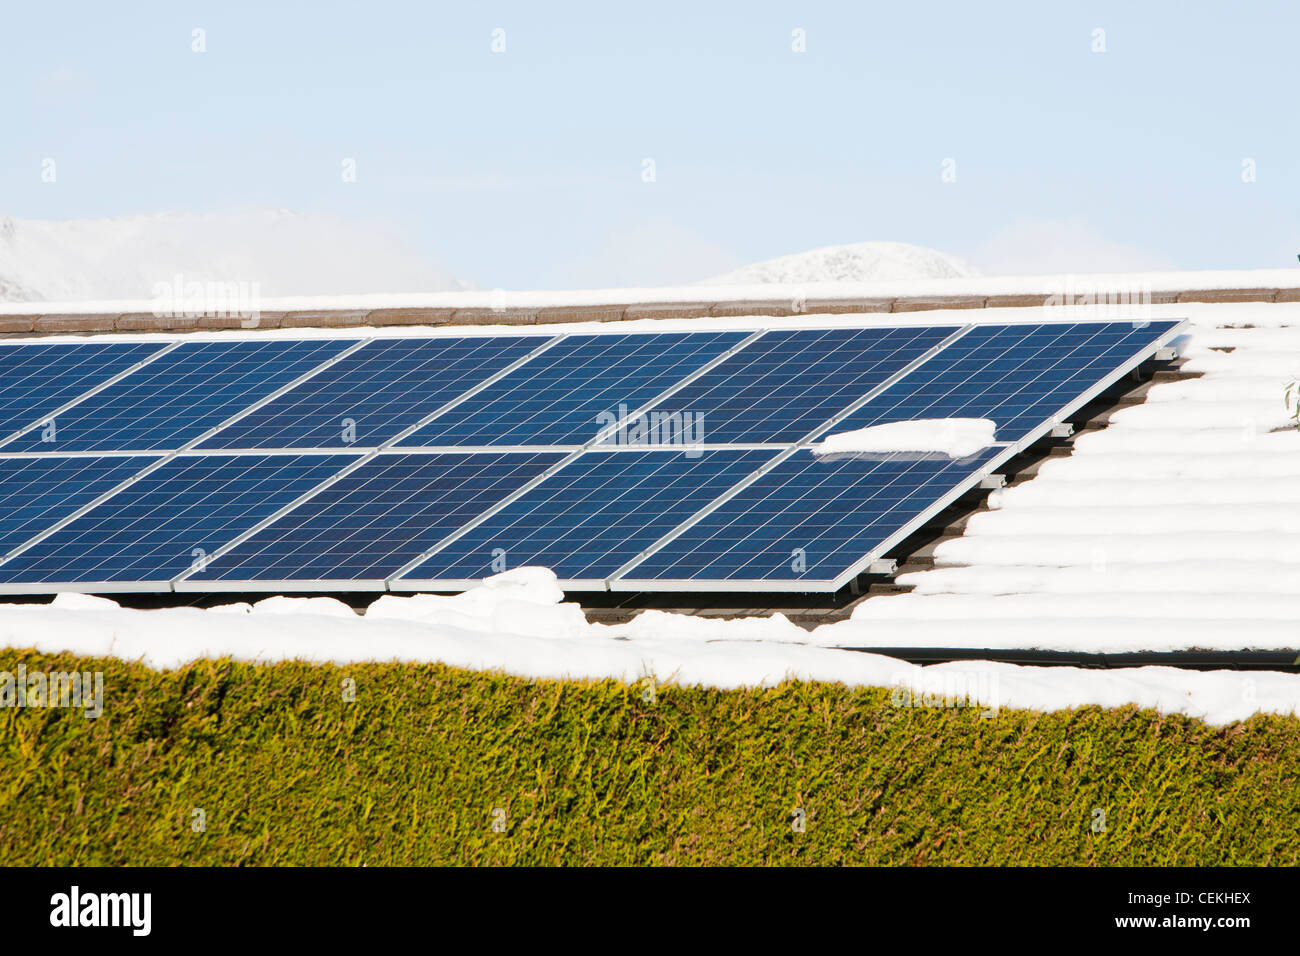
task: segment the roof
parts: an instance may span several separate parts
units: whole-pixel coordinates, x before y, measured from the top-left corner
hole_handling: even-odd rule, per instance
[[[773,284],[572,291],[460,292],[307,297],[261,299],[254,289],[189,288],[180,284],[160,299],[134,302],[0,303],[0,335],[126,332],[163,332],[233,329],[283,329],[423,326],[529,326],[576,322],[604,322],[760,315],[781,316],[1014,308],[1101,302],[1147,304],[1243,302],[1300,303],[1300,269],[936,279],[841,283]]]
[[[935,568],[899,576],[912,593],[870,598],[855,609],[851,620],[819,629],[818,641],[842,646],[1072,649],[1092,653],[1189,650],[1295,649],[1300,642],[1300,433],[1285,398],[1287,384],[1300,378],[1300,310],[1286,305],[1219,305],[1192,308],[1192,331],[1181,346],[1185,370],[1201,376],[1151,385],[1144,402],[1115,411],[1104,429],[1078,436],[1071,455],[1048,460],[1031,481],[990,493],[990,510],[972,516],[962,536],[942,542],[934,551]]]

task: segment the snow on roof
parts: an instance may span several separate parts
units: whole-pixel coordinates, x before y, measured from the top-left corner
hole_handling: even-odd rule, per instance
[[[921,667],[886,656],[815,646],[807,633],[780,616],[727,621],[648,611],[624,625],[589,624],[578,604],[566,603],[550,571],[526,568],[507,572],[457,596],[381,596],[362,617],[330,598],[269,598],[255,605],[237,604],[214,608],[124,609],[106,598],[60,594],[51,605],[0,605],[0,644],[46,652],[134,660],[156,668],[176,668],[196,659],[226,656],[255,663],[288,660],[346,663],[362,661],[434,662],[536,678],[611,678],[635,684],[650,676],[660,682],[728,688],[773,685],[788,678],[890,688],[893,701],[904,706],[950,705],[957,700],[991,718],[1003,707],[1053,710],[1091,705],[1144,707],[1199,717],[1215,725],[1243,719],[1256,712],[1293,713],[1300,705],[1300,674],[1222,672],[1203,673],[1159,666],[1102,671],[1069,667],[1025,667],[977,660]]]
[[[261,297],[257,306],[264,312],[411,308],[496,309],[501,310],[602,305],[832,299],[967,296],[1081,296],[1111,290],[1142,292],[1219,290],[1224,289],[1300,289],[1300,268],[1166,272],[901,279],[735,284],[584,290],[472,291]],[[0,302],[0,316],[32,314],[115,314],[152,311],[157,304],[151,299],[99,300]],[[170,282],[174,276],[164,273],[160,279]]]
[[[1204,373],[1200,378],[1154,384],[1143,403],[1117,411],[1104,429],[1079,435],[1070,456],[1048,460],[1031,481],[991,493],[992,510],[972,516],[962,537],[943,542],[935,549],[935,568],[898,577],[913,593],[872,598],[856,608],[851,620],[819,629],[819,643],[855,646],[933,646],[975,648],[1030,648],[1105,653],[1125,651],[1288,649],[1300,647],[1300,436],[1285,399],[1287,383],[1300,378],[1300,319],[1278,306],[1202,306],[1193,310],[1193,330],[1183,346],[1184,370]]]
[[[988,419],[960,418],[922,419],[887,423],[831,434],[809,449],[815,454],[825,456],[849,453],[861,454],[928,453],[959,459],[972,455],[994,443],[996,423]]]

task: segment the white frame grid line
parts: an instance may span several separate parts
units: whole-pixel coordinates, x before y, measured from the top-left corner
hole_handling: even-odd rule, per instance
[[[268,395],[254,403],[241,409],[197,437],[171,449],[159,448],[148,451],[140,451],[139,454],[162,453],[172,456],[191,449],[214,434],[272,400],[315,376],[348,355],[362,348],[372,337],[368,337],[355,342],[308,370],[292,381],[274,390]],[[92,397],[133,372],[151,363],[166,354],[187,344],[196,344],[189,341],[178,341],[118,376],[80,397],[76,402],[59,411],[60,413]],[[50,415],[24,430],[23,434],[56,416]],[[92,449],[82,450],[86,456],[97,456],[104,453]],[[300,342],[319,341],[315,339],[285,340],[278,341]],[[17,434],[6,441],[11,441],[22,436]]]
[[[0,566],[33,547],[178,457],[197,456],[216,456],[239,457],[221,449],[196,449],[197,445],[222,429],[364,347],[373,337],[356,341],[294,380],[176,449],[153,453],[157,458],[134,475],[118,484],[0,557]],[[318,454],[359,455],[358,459],[248,531],[222,546],[207,559],[208,564],[264,527],[353,471],[379,451],[367,453],[360,449],[323,449]],[[513,363],[436,410],[432,415],[439,414],[475,393],[547,349],[564,336],[556,334]],[[121,589],[104,582],[87,583],[79,587],[71,583],[49,583],[40,585],[0,586],[0,593],[46,593],[52,590],[82,590],[92,593]],[[139,590],[176,590],[175,583],[198,571],[193,569],[163,584],[154,583]],[[150,357],[150,361],[184,344],[179,340]],[[423,424],[423,420],[391,439],[390,445]],[[61,457],[99,457],[95,453],[81,452],[74,455],[66,453]],[[54,453],[47,455],[32,453],[26,457],[53,457]],[[275,454],[258,449],[255,454]]]
[[[42,582],[36,585],[26,582],[0,582],[0,593],[45,593],[49,591],[75,591],[85,593],[132,592],[147,591],[172,591],[168,578],[150,580]],[[160,468],[166,462],[158,462],[134,475],[126,484],[133,484],[140,481]],[[208,455],[204,456],[194,456],[194,460],[227,458],[234,463],[251,456],[228,456]],[[347,452],[338,452],[338,458],[350,457]],[[101,496],[100,504],[106,503],[110,496]],[[167,461],[175,460],[177,456],[168,456]],[[331,478],[338,476],[342,473],[337,470]],[[12,555],[5,558],[7,562]],[[205,562],[212,559],[208,557]]]
[[[596,437],[578,446],[585,450],[608,437],[639,416],[652,409],[654,405],[665,400],[748,345],[760,338],[770,330],[760,328],[751,332],[735,345],[728,348],[697,369],[687,374],[662,390],[651,399],[642,404],[634,411],[628,413],[627,417],[599,430]],[[656,332],[625,332],[625,336],[632,337],[639,334],[648,336],[673,335],[688,337],[692,333],[684,332],[670,333]],[[566,333],[558,338],[565,339],[590,337],[588,332]],[[701,330],[699,334],[706,335],[729,334],[713,330]],[[434,420],[434,416],[421,423],[420,428]],[[415,447],[436,447],[432,446],[410,446]]]
[[[354,445],[338,448],[331,446],[315,446],[282,450],[294,454],[381,451],[459,405],[551,348],[569,335],[562,333],[546,338],[543,343],[476,384],[453,396],[413,425],[403,429],[394,437],[378,445],[362,446]],[[376,336],[369,336],[354,349],[349,349],[309,375],[244,411],[237,417],[223,423],[199,441],[205,441],[220,431],[294,388],[356,351],[362,346],[377,341],[389,341]],[[225,449],[250,454],[262,453],[262,449],[253,448]],[[223,450],[223,449],[196,449],[200,453]],[[496,337],[479,336],[479,338],[500,338]]]
[[[548,489],[539,483],[534,490],[541,488],[542,492],[559,492],[559,497],[542,498],[547,504],[564,504],[569,506],[564,513],[569,515],[581,501],[598,500],[600,508],[615,506],[618,501],[626,500],[628,489],[635,491],[641,478],[634,476],[631,486],[620,486],[616,480],[608,480],[601,486],[602,490],[609,489],[608,494],[599,496],[585,496],[577,500],[564,498],[563,494],[570,486],[564,486],[565,479],[571,478],[580,481],[593,473],[583,470],[584,463],[591,463],[594,469],[610,464],[620,453],[607,454],[600,449],[592,449],[588,452],[565,460],[563,470],[556,468],[548,479],[561,483],[559,488]],[[633,451],[643,456],[652,455],[656,451],[667,451],[671,454],[658,456],[653,472],[643,477],[650,479],[676,466],[684,459],[688,461],[702,461],[702,456],[693,459],[689,454],[684,454],[681,446],[674,445],[666,448],[653,449],[645,447],[625,447],[623,451]],[[604,577],[584,578],[560,578],[566,588],[576,590],[604,590]],[[733,446],[720,446],[714,452],[729,452],[741,459],[754,452],[771,454],[772,448],[765,446],[756,449]],[[508,533],[523,522],[526,537],[532,529],[527,528],[527,519],[531,512],[525,512],[521,515],[514,515],[510,524],[494,529],[498,535],[504,534],[508,539]],[[648,524],[663,517],[673,508],[667,504],[656,516],[651,510],[644,513]],[[586,545],[592,544],[588,541],[573,542],[569,553],[563,557],[571,558]],[[706,464],[704,474],[697,479],[707,484],[716,476],[709,474]],[[410,580],[436,581],[441,584],[445,578],[417,578]],[[624,515],[638,510],[638,505],[632,504]],[[432,552],[424,557],[426,561],[442,552]],[[562,523],[557,533],[563,538],[564,532]],[[723,490],[730,488],[732,484],[720,484]],[[653,497],[657,492],[652,488],[647,491]],[[604,458],[602,462],[592,462],[592,458]],[[680,480],[689,481],[690,476],[682,475]],[[712,501],[711,497],[702,497],[703,502]],[[609,553],[607,549],[600,558],[606,558]],[[623,463],[615,463],[615,467],[621,467]],[[738,479],[729,479],[733,483]]]

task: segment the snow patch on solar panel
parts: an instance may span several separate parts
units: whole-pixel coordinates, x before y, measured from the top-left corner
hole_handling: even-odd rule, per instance
[[[869,454],[908,453],[930,453],[958,459],[968,457],[993,443],[996,426],[992,420],[979,418],[946,418],[893,422],[830,435],[810,449],[819,456],[848,453]]]

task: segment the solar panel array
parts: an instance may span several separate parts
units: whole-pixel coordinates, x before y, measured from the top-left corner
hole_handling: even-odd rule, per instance
[[[885,324],[875,318],[823,327],[537,335],[480,334],[358,338],[216,337],[200,340],[8,343],[0,346],[0,590],[11,592],[158,590],[452,590],[513,567],[547,565],[568,588],[837,590],[932,514],[1179,332],[1180,322],[1049,322],[988,325]],[[811,446],[829,434],[886,422],[951,417],[991,418],[997,423],[996,443],[964,460],[897,454],[818,456]]]

